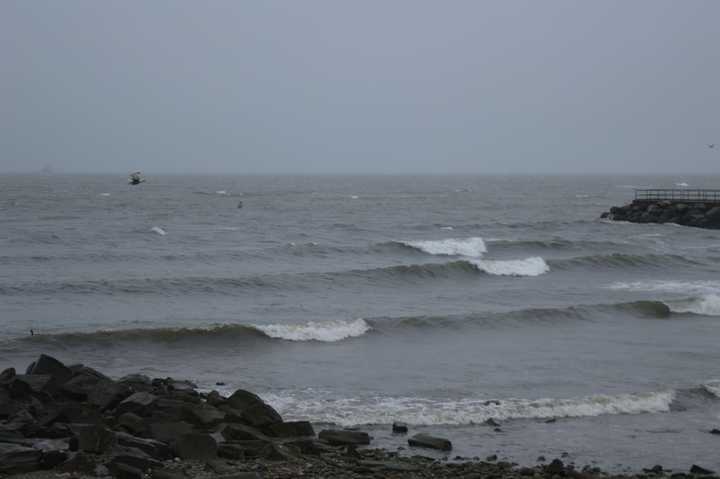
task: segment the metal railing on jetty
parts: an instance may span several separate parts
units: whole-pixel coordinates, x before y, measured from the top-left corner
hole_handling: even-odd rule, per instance
[[[640,201],[663,201],[697,203],[720,203],[720,189],[635,189],[635,200]]]

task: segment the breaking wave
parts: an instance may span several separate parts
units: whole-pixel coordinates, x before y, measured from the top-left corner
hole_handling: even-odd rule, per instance
[[[543,258],[539,257],[531,257],[526,259],[514,260],[473,260],[472,263],[480,270],[491,275],[512,276],[538,276],[548,272],[550,268]]]
[[[480,257],[487,252],[487,248],[483,239],[479,237],[470,237],[472,238],[456,239],[429,240],[398,242],[398,243],[407,247],[415,249],[431,255],[460,256],[472,257],[473,258]]]
[[[151,229],[151,231],[161,236],[165,236],[167,234],[165,230],[158,226],[153,226]]]
[[[362,319],[357,319],[353,321],[310,322],[298,325],[286,324],[256,325],[255,328],[265,333],[268,337],[288,340],[293,341],[309,341],[334,342],[349,338],[361,336],[371,330],[370,325]]]
[[[364,335],[372,329],[362,318],[351,321],[308,322],[301,324],[275,324],[263,325],[223,324],[192,328],[164,328],[101,330],[90,332],[71,332],[51,334],[39,334],[22,339],[26,341],[64,344],[69,343],[136,341],[171,342],[206,340],[273,339],[296,341],[334,342]]]
[[[564,399],[545,398],[541,399],[470,399],[444,400],[408,397],[385,397],[332,399],[316,393],[307,398],[297,397],[291,394],[265,394],[264,399],[279,410],[283,417],[349,426],[375,424],[388,424],[394,421],[400,421],[417,426],[446,425],[467,425],[480,424],[488,419],[503,420],[538,418],[581,417],[622,414],[659,413],[669,412],[675,395],[673,390],[640,394],[601,395]]]
[[[673,313],[687,313],[706,316],[720,316],[720,282],[714,281],[692,281],[688,282],[678,281],[660,281],[617,282],[610,285],[609,289],[645,292],[657,292],[694,295],[688,298],[674,299],[665,301]]]
[[[235,323],[217,324],[200,327],[146,328],[97,330],[90,332],[62,332],[23,337],[18,340],[64,345],[82,343],[113,343],[121,341],[147,341],[168,343],[186,341],[191,342],[254,340],[282,340],[304,342],[334,342],[364,336],[371,332],[383,334],[403,334],[409,329],[420,332],[428,328],[439,329],[477,328],[527,324],[554,323],[565,321],[591,321],[603,314],[615,317],[620,312],[630,317],[667,318],[672,316],[673,310],[665,303],[658,301],[637,301],[624,303],[573,306],[561,308],[534,308],[500,312],[484,312],[430,316],[410,316],[359,318],[350,320],[312,321],[303,323],[255,324],[241,324]]]

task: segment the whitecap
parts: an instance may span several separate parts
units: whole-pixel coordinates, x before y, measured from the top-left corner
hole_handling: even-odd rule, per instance
[[[254,325],[252,326],[261,331],[272,338],[283,339],[293,341],[309,341],[334,342],[349,338],[361,336],[371,330],[370,325],[360,318],[352,321],[341,321],[309,322],[302,324],[284,324]]]
[[[453,226],[443,226],[439,228],[442,230],[454,230]]]
[[[150,231],[151,231],[161,236],[165,236],[167,234],[165,230],[158,226],[153,226]]]
[[[705,390],[714,395],[720,398],[720,380],[712,380],[703,384],[702,386]]]
[[[407,397],[383,397],[334,399],[314,390],[312,394],[302,393],[297,396],[291,392],[276,394],[266,394],[262,396],[285,417],[309,420],[313,422],[337,424],[343,426],[353,426],[367,424],[387,424],[398,421],[418,426],[443,425],[466,425],[479,424],[491,418],[498,420],[565,417],[581,417],[622,414],[659,413],[668,412],[675,395],[673,391],[654,392],[641,394],[599,395],[565,399],[544,398],[540,399],[515,399],[491,400],[474,398],[447,400]]]
[[[472,237],[468,238],[458,239],[428,240],[404,242],[407,246],[415,248],[432,255],[442,255],[474,257],[480,257],[487,252],[487,248],[482,238],[478,237]]]
[[[530,258],[515,260],[476,260],[471,262],[481,270],[492,275],[519,276],[538,276],[548,272],[550,268],[542,257],[530,257]]]
[[[690,185],[686,182],[677,182],[679,183],[675,183],[675,187],[676,186],[684,188],[688,187]]]
[[[705,295],[700,297],[686,300],[668,302],[668,305],[673,312],[682,313],[689,313],[707,316],[720,316],[720,295]]]
[[[353,199],[359,199],[359,196],[357,195],[351,195],[350,198]]]
[[[219,190],[215,192],[217,195],[228,195],[227,191],[225,190]]]
[[[104,193],[100,193],[99,196],[103,197],[107,197],[111,196],[111,194],[106,192]]]

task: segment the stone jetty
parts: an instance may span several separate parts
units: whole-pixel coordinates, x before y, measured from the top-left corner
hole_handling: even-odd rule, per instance
[[[623,206],[616,206],[601,215],[601,218],[617,221],[626,221],[636,223],[672,223],[685,226],[714,229],[720,229],[720,190],[679,190],[667,189],[665,190],[636,190],[634,200]]]

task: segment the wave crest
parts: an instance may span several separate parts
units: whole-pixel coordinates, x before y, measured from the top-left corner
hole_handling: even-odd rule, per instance
[[[167,342],[221,340],[238,340],[277,339],[293,341],[309,341],[334,342],[363,335],[372,329],[362,318],[351,321],[308,322],[303,324],[276,324],[262,325],[224,324],[193,328],[143,328],[110,330],[99,330],[91,332],[71,332],[51,334],[39,334],[22,339],[26,341],[56,343],[64,344],[69,343],[137,341]]]
[[[477,257],[480,257],[487,252],[487,248],[483,239],[479,237],[469,237],[471,238],[457,239],[452,238],[439,240],[426,240],[399,242],[406,246],[423,252],[432,255]]]
[[[514,260],[475,260],[471,262],[480,270],[491,275],[516,276],[538,276],[548,272],[550,268],[543,258],[539,257],[531,257],[526,259]]]
[[[334,342],[349,338],[361,336],[370,331],[371,329],[370,325],[360,318],[352,321],[343,321],[311,322],[303,324],[284,324],[256,325],[255,327],[264,333],[269,337],[294,341],[309,341]]]

